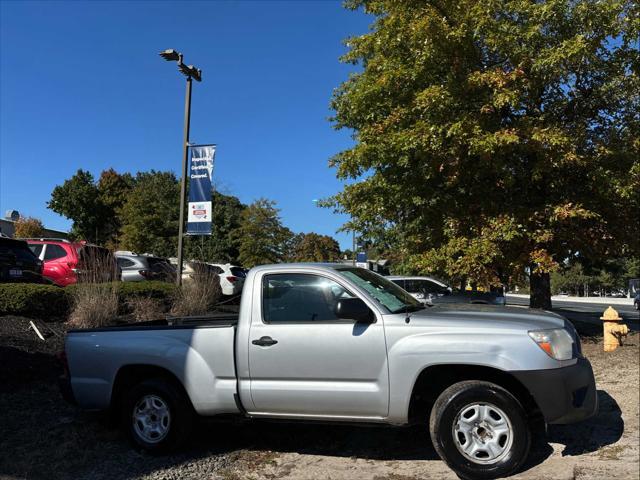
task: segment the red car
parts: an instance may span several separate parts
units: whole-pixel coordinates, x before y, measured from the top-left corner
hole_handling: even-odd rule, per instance
[[[74,242],[64,239],[41,238],[37,239],[26,239],[30,249],[38,258],[44,262],[43,275],[61,287],[77,283],[79,278],[87,278],[97,281],[114,281],[120,278],[119,269],[114,256],[105,248],[89,244],[83,241]]]

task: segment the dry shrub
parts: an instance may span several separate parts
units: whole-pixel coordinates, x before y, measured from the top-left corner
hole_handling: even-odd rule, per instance
[[[119,300],[118,284],[112,281],[104,281],[116,279],[118,275],[117,265],[112,255],[105,255],[103,250],[88,248],[84,247],[78,267],[78,283],[69,289],[72,300],[72,308],[68,322],[72,327],[81,328],[96,328],[106,326],[113,323],[118,314]]]
[[[197,263],[192,263],[191,265],[194,271],[190,279],[184,281],[182,287],[177,291],[171,313],[172,315],[181,316],[192,316],[203,315],[213,311],[222,293],[218,274],[212,268],[205,264]]]
[[[127,300],[127,305],[129,308],[135,321],[148,321],[162,318],[165,310],[164,301],[160,299],[145,297],[135,297]]]

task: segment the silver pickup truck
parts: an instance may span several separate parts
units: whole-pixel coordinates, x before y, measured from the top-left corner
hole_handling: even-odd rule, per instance
[[[251,418],[391,424],[396,425],[421,424],[428,428],[436,451],[453,470],[464,478],[495,478],[516,472],[527,459],[534,422],[571,423],[593,416],[597,409],[596,388],[591,366],[581,353],[579,338],[569,321],[553,313],[517,308],[468,305],[427,307],[390,281],[370,271],[343,265],[284,264],[252,268],[245,282],[239,314],[224,314],[204,319],[171,319],[128,326],[69,331],[66,341],[68,377],[60,383],[65,397],[85,409],[117,411],[134,444],[150,451],[166,451],[185,441],[197,417],[234,414]]]

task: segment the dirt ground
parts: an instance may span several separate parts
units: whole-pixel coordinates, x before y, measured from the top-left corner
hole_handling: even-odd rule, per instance
[[[80,412],[60,399],[55,380],[61,369],[53,355],[62,349],[64,326],[57,324],[41,327],[47,338],[43,343],[29,328],[29,320],[13,317],[0,317],[0,479],[212,479],[228,480],[251,479],[350,479],[401,480],[458,478],[437,458],[424,428],[384,428],[290,424],[201,421],[190,447],[179,455],[155,457],[133,450],[118,429],[105,416]],[[596,336],[583,337],[583,351],[594,366],[601,409],[596,417],[577,425],[550,427],[546,438],[538,440],[524,470],[513,479],[639,479],[640,337],[636,331],[628,338],[624,347],[606,354],[602,351],[602,339]],[[585,329],[584,333],[593,335],[595,329]]]

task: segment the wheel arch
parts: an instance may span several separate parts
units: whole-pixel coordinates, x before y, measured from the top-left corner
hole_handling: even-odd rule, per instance
[[[160,378],[169,382],[175,386],[184,396],[193,410],[193,405],[189,396],[183,384],[174,373],[167,369],[156,365],[140,364],[123,365],[117,372],[113,384],[110,403],[110,407],[113,411],[118,407],[123,395],[126,391],[142,381],[153,378]]]
[[[455,383],[468,380],[474,380],[491,382],[504,388],[513,395],[522,405],[534,426],[542,418],[540,410],[534,398],[523,384],[508,372],[492,367],[469,364],[439,364],[429,366],[423,369],[418,376],[412,389],[407,419],[410,424],[427,422],[433,405],[440,394],[447,388]]]

